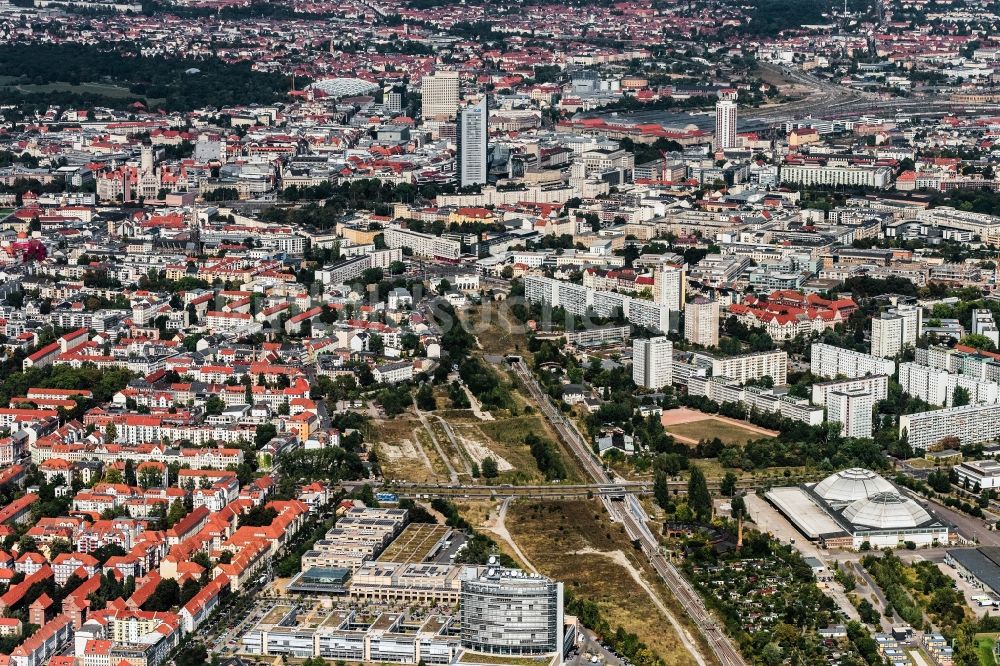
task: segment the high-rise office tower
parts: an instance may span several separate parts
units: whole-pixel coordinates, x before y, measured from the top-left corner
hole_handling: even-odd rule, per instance
[[[561,657],[564,646],[563,584],[541,576],[497,566],[495,558],[491,557],[486,567],[468,567],[461,573],[461,644],[472,651],[507,656],[547,654],[557,652]]]
[[[699,296],[686,306],[684,317],[684,337],[689,342],[707,347],[713,347],[718,346],[720,312],[718,300],[711,300]]]
[[[716,105],[715,136],[715,150],[721,150],[736,147],[737,119],[737,90],[727,88],[719,91],[719,99]]]
[[[488,107],[486,96],[478,104],[466,106],[459,114],[457,144],[458,166],[458,180],[461,187],[486,184],[488,169]]]
[[[455,117],[458,109],[459,97],[459,75],[457,71],[440,71],[422,78],[421,83],[422,107],[422,115],[424,120],[433,119],[447,119]]]
[[[657,390],[672,383],[672,342],[663,336],[646,339],[633,339],[633,380],[636,385],[645,388]]]

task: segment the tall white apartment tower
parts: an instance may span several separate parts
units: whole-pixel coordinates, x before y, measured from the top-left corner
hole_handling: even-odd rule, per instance
[[[736,90],[729,88],[719,90],[719,99],[716,104],[715,135],[715,149],[719,150],[736,147],[737,121],[737,101],[738,94]]]
[[[672,383],[672,342],[665,337],[661,336],[648,339],[633,339],[633,380],[636,385],[647,389],[658,390]]]
[[[686,275],[686,264],[662,264],[653,268],[653,300],[658,304],[667,306],[671,310],[677,311],[685,309]]]
[[[718,345],[719,337],[719,330],[720,310],[718,301],[699,296],[686,305],[684,319],[684,337],[688,342],[708,347],[714,347]]]
[[[871,355],[888,358],[893,357],[900,353],[904,347],[915,346],[921,330],[922,322],[922,307],[913,305],[900,305],[885,312],[872,319],[871,338]]]
[[[440,71],[433,74],[423,77],[421,81],[422,109],[422,116],[425,121],[429,119],[449,119],[455,117],[458,109],[460,84],[458,71]]]
[[[485,95],[478,104],[467,106],[459,112],[458,135],[458,178],[460,186],[478,185],[487,183],[488,165],[488,110],[487,99]]]
[[[874,399],[872,393],[866,389],[858,388],[831,392],[827,397],[827,417],[830,422],[839,422],[841,426],[841,435],[845,437],[858,438],[868,438],[872,437]]]

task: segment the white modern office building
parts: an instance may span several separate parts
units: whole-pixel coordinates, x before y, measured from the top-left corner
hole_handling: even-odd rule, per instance
[[[455,117],[458,109],[460,88],[459,73],[455,71],[441,71],[422,77],[421,82],[421,93],[422,115],[424,120],[433,119],[446,119]]]
[[[661,336],[648,339],[633,339],[633,381],[637,386],[648,389],[658,390],[672,383],[672,361],[673,343],[665,337]]]
[[[967,461],[954,466],[953,469],[957,477],[958,484],[966,487],[971,490],[978,489],[993,489],[1000,488],[1000,462],[990,459],[989,460]]]
[[[539,655],[561,652],[563,648],[563,584],[538,575],[492,565],[484,570],[466,569],[461,584],[461,646],[472,651],[496,655],[518,656]]]

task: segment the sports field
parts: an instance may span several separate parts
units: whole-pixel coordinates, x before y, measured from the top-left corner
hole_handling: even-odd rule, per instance
[[[661,421],[666,431],[679,441],[688,444],[695,445],[704,440],[710,440],[717,437],[726,444],[744,444],[750,441],[775,436],[779,433],[723,416],[709,414],[686,408],[679,408],[663,412]]]

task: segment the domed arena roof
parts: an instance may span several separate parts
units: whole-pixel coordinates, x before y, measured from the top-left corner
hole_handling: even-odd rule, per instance
[[[912,528],[931,520],[930,515],[912,499],[906,498],[895,492],[880,492],[867,499],[859,499],[848,506],[843,513],[844,518],[856,525],[880,529],[899,529]]]
[[[355,78],[334,78],[317,81],[311,86],[332,97],[348,97],[368,94],[377,90],[379,86],[367,80]]]
[[[876,494],[885,492],[896,493],[896,488],[888,481],[873,471],[861,468],[851,468],[836,473],[829,476],[815,486],[813,490],[817,495],[828,502],[848,503],[871,497]]]

